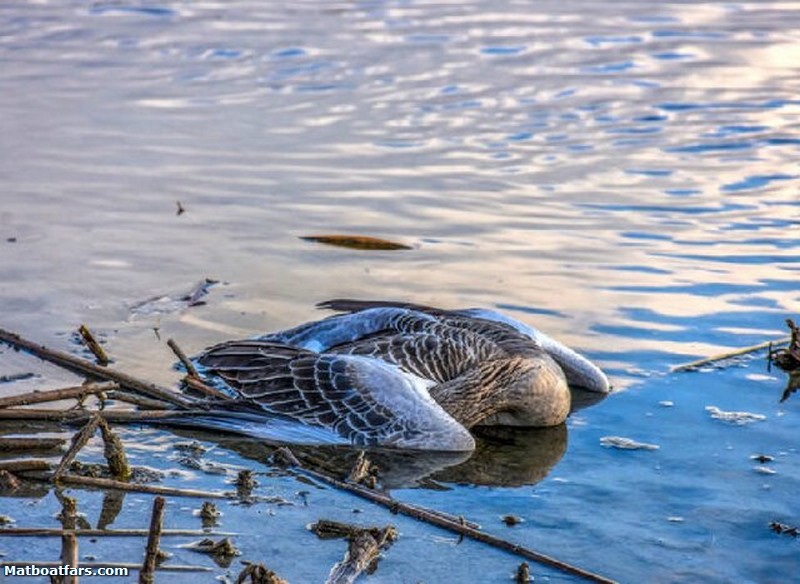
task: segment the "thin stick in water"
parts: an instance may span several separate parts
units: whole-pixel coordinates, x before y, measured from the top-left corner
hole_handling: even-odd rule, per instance
[[[393,512],[400,513],[413,518],[506,551],[527,559],[559,570],[565,573],[580,577],[588,581],[610,584],[615,584],[613,580],[501,538],[497,537],[465,524],[448,518],[439,513],[432,513],[423,507],[411,505],[401,502],[382,492],[351,483],[347,483],[321,472],[300,465],[296,467],[302,473],[341,490],[346,491],[387,508]],[[300,462],[288,448],[282,447],[277,451],[284,460]]]
[[[95,413],[84,426],[74,435],[70,446],[60,462],[54,473],[54,480],[58,481],[59,477],[66,471],[79,452],[93,436],[101,422],[100,414]]]
[[[780,345],[789,343],[792,337],[786,337],[771,341],[767,341],[750,346],[722,353],[709,357],[678,365],[671,368],[670,373],[692,370],[702,366],[725,360],[731,358],[744,355],[768,348],[772,345]]]
[[[109,364],[110,361],[105,351],[89,329],[85,324],[81,324],[78,331],[87,347],[94,355],[99,365],[105,366]]]
[[[100,489],[112,489],[129,492],[137,492],[161,495],[200,498],[210,498],[231,499],[236,498],[236,493],[230,492],[216,492],[188,489],[175,488],[155,485],[128,483],[111,479],[95,477],[88,477],[70,474],[64,474],[59,477],[59,481],[64,484],[89,487]]]
[[[78,399],[79,401],[90,395],[94,395],[109,391],[120,387],[116,382],[104,382],[102,383],[91,383],[78,386],[46,391],[37,391],[0,398],[0,408],[14,407],[70,399]]]
[[[149,534],[147,542],[145,557],[142,568],[139,574],[139,584],[153,584],[154,580],[154,574],[158,558],[161,533],[163,526],[163,522],[165,499],[159,496],[154,499]]]
[[[60,448],[65,444],[65,440],[60,438],[17,437],[8,438],[4,436],[0,441],[0,452],[4,453],[9,452],[43,450],[54,450]]]
[[[188,376],[199,379],[199,375],[194,365],[191,361],[173,339],[171,338],[167,340],[167,344],[186,369]]]
[[[35,356],[65,368],[71,369],[90,376],[110,381],[116,381],[121,386],[135,392],[166,401],[181,408],[188,409],[192,408],[193,402],[166,388],[136,378],[121,372],[99,366],[88,361],[63,352],[53,350],[23,338],[19,335],[0,328],[0,340],[14,347],[27,351]]]

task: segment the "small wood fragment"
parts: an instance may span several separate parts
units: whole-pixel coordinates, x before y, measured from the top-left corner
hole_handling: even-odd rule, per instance
[[[522,519],[517,516],[510,514],[508,514],[501,517],[501,519],[507,527],[512,527],[522,522]]]
[[[35,356],[72,370],[101,379],[118,382],[120,386],[147,396],[163,400],[185,409],[191,409],[193,402],[170,390],[112,369],[105,368],[70,354],[53,350],[23,338],[19,335],[0,328],[0,341],[22,350],[29,352]]]
[[[217,541],[207,538],[181,546],[197,552],[209,554],[215,562],[222,567],[229,567],[234,557],[241,555],[239,550],[236,548],[231,539],[226,537]]]
[[[113,478],[122,481],[126,481],[130,479],[132,472],[122,443],[118,436],[112,431],[105,420],[102,417],[99,424],[104,444],[104,455]]]
[[[73,568],[79,567],[79,555],[78,540],[73,532],[67,532],[62,537],[62,542],[61,561],[63,565]],[[78,584],[79,580],[78,576],[67,575],[59,578],[62,584]]]
[[[206,500],[202,505],[198,514],[200,517],[204,528],[209,528],[217,525],[217,521],[221,514],[218,510],[215,503]]]
[[[66,532],[73,533],[79,537],[141,537],[148,536],[151,531],[142,529],[72,529],[68,530],[49,528],[4,528],[0,533],[4,536],[31,537],[62,537]],[[210,532],[202,530],[176,529],[162,529],[160,537],[177,536],[193,536],[206,537],[210,535],[219,536],[230,536],[239,534],[228,532]]]
[[[49,461],[38,459],[22,459],[16,460],[0,461],[0,471],[6,471],[10,473],[21,473],[35,471],[49,471],[52,465]]]
[[[20,484],[20,480],[16,476],[10,472],[6,470],[0,470],[0,493],[14,491],[19,488]]]
[[[352,483],[361,484],[369,488],[374,489],[377,485],[377,477],[378,471],[377,467],[372,464],[366,456],[363,450],[358,453],[357,459],[352,468],[348,476],[347,481]]]
[[[237,493],[240,498],[245,499],[250,497],[253,491],[258,484],[254,477],[253,471],[249,469],[242,469],[237,475],[237,477],[234,483],[237,488]]]
[[[180,200],[176,201],[177,208],[176,215],[178,216],[182,215],[185,211],[185,209],[182,204]]]
[[[376,563],[381,551],[388,548],[397,538],[397,533],[394,527],[388,526],[376,532],[374,528],[370,529],[360,529],[348,538],[348,548],[344,558],[333,567],[325,584],[351,584],[364,572],[372,573],[376,568]]]
[[[256,564],[250,563],[240,572],[234,584],[288,584],[288,582],[280,577],[274,572],[265,567],[263,564]]]
[[[78,331],[88,349],[93,353],[99,365],[105,366],[109,364],[110,361],[105,351],[89,329],[85,324],[81,324]]]
[[[105,382],[101,383],[92,383],[79,386],[46,391],[37,391],[0,398],[0,408],[15,407],[71,399],[77,399],[81,401],[89,395],[95,395],[115,389],[119,387],[116,382]]]
[[[172,338],[167,340],[167,344],[185,368],[189,377],[199,379],[199,375],[193,363],[186,355],[183,351]]]
[[[527,562],[522,562],[519,566],[516,572],[515,577],[515,584],[528,584],[531,580],[529,565]]]
[[[154,580],[154,575],[157,563],[164,513],[165,499],[158,495],[154,500],[150,526],[144,561],[139,574],[139,584],[153,584]]]
[[[204,383],[200,378],[187,375],[182,380],[186,387],[211,398],[222,401],[234,401],[234,398],[223,392]]]
[[[85,422],[101,412],[86,410],[69,410],[65,411],[44,409],[21,409],[7,408],[0,410],[0,420],[30,420],[49,421],[67,423],[74,423]],[[102,410],[103,417],[109,422],[144,422],[213,414],[213,411],[198,409],[196,410],[156,410],[142,411],[120,410]]]
[[[57,449],[63,446],[67,442],[63,439],[59,438],[14,437],[10,438],[3,437],[0,441],[0,452],[6,453],[20,451],[51,450]]]
[[[95,477],[87,477],[66,473],[59,476],[59,481],[64,484],[89,487],[100,489],[112,489],[129,492],[137,492],[171,496],[178,496],[198,498],[210,498],[229,499],[236,498],[236,493],[228,492],[215,492],[191,489],[175,488],[162,486],[124,482],[110,479]]]
[[[123,402],[134,405],[143,410],[166,410],[172,407],[171,404],[161,400],[138,396],[134,394],[121,390],[112,390],[105,393],[102,397],[106,400],[114,400]]]
[[[773,345],[782,345],[790,342],[791,337],[786,337],[775,340],[762,342],[751,346],[733,350],[675,366],[670,369],[671,373],[693,370],[703,366],[735,357],[744,355],[768,348]]]
[[[66,471],[79,452],[93,436],[101,422],[101,418],[99,414],[95,413],[79,431],[73,436],[71,444],[69,448],[62,458],[54,473],[54,480],[58,480],[60,476]]]

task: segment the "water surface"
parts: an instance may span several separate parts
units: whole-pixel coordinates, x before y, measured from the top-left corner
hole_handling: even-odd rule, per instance
[[[768,521],[800,522],[798,505],[797,398],[778,404],[783,381],[757,361],[705,374],[666,375],[670,366],[693,358],[782,336],[783,319],[799,310],[800,10],[790,2],[515,2],[501,8],[490,2],[236,2],[6,2],[0,9],[0,109],[3,119],[0,147],[0,326],[60,349],[79,351],[69,337],[81,322],[97,330],[121,370],[167,385],[178,379],[164,339],[174,336],[189,353],[230,337],[245,337],[319,317],[314,303],[333,297],[396,299],[452,307],[497,307],[586,352],[606,369],[622,392],[571,417],[563,436],[518,436],[510,454],[489,453],[486,479],[460,467],[442,468],[431,476],[447,490],[397,488],[396,496],[469,516],[487,529],[622,581],[718,581],[783,582],[800,567],[796,540],[769,532]],[[246,558],[262,560],[292,582],[321,581],[343,550],[335,543],[316,544],[302,527],[324,511],[351,520],[398,523],[402,536],[371,580],[376,582],[471,581],[474,575],[505,582],[517,561],[326,490],[307,506],[228,507],[222,525],[237,531]],[[36,377],[0,387],[2,393],[63,386],[80,379],[0,348],[0,376],[35,371]],[[171,447],[184,438],[162,430],[128,430],[139,463],[172,468]],[[356,251],[303,241],[300,236],[329,233],[381,236],[410,246],[409,251]],[[219,280],[202,306],[137,312],[134,307],[153,297],[183,294],[205,276]],[[14,499],[0,499],[0,509],[24,524],[51,525],[58,505],[52,494],[29,498],[22,516]],[[712,418],[706,406],[765,415],[762,422],[737,427]],[[140,526],[151,497],[128,495],[119,526]],[[261,488],[291,498],[306,487],[287,477],[263,480]],[[627,452],[601,446],[605,436],[623,436],[661,448]],[[188,503],[167,507],[175,523],[195,524]],[[80,507],[95,515],[103,494],[79,492]],[[212,455],[237,466],[253,462],[224,446]],[[768,475],[748,458],[762,451],[776,457]],[[316,555],[307,566],[292,561],[299,541]],[[207,488],[221,486],[220,476],[198,473],[190,479]],[[50,541],[36,540],[37,559],[55,559]],[[17,544],[0,538],[0,553],[23,558]],[[509,530],[497,518],[508,512],[525,522]],[[211,562],[178,550],[177,563]],[[565,577],[536,567],[536,578],[561,580]],[[138,561],[141,547],[130,542],[126,560]],[[98,543],[95,556],[123,560]]]

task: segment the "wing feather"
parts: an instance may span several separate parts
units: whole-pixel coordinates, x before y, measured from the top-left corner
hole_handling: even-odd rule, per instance
[[[267,341],[242,341],[222,344],[207,351],[197,359],[210,373],[221,378],[242,397],[249,399],[268,412],[289,417],[312,426],[328,427],[355,445],[377,445],[434,450],[472,450],[474,442],[468,431],[443,410],[428,394],[426,382],[402,371],[394,365],[363,356],[344,354],[317,354],[307,350]],[[242,369],[243,360],[249,365]]]

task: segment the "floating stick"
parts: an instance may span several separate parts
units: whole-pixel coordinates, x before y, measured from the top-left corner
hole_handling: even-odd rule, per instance
[[[277,451],[282,458],[295,466],[300,472],[327,484],[388,508],[394,513],[399,513],[458,534],[509,552],[529,560],[548,566],[589,581],[610,584],[615,584],[615,581],[605,577],[487,533],[459,521],[447,518],[438,513],[433,513],[422,507],[401,502],[382,492],[351,483],[347,483],[321,472],[304,467],[288,448],[282,447]]]
[[[158,558],[161,533],[163,526],[163,520],[165,500],[163,497],[159,496],[154,499],[149,533],[144,562],[139,574],[139,584],[153,584],[154,580],[154,574]]]
[[[19,335],[0,328],[0,340],[12,346],[26,351],[41,359],[49,361],[63,367],[80,372],[87,375],[110,381],[116,381],[121,386],[128,389],[172,404],[188,410],[193,404],[193,402],[170,390],[152,383],[146,382],[121,372],[96,365],[88,361],[63,352],[53,350],[25,339]]]
[[[110,479],[94,477],[87,477],[70,474],[64,474],[59,477],[59,483],[104,489],[112,489],[130,492],[138,492],[170,496],[179,496],[201,498],[216,498],[231,499],[236,498],[236,493],[230,492],[216,492],[160,486],[154,485],[131,483]]]
[[[81,324],[78,331],[87,347],[93,354],[97,360],[98,364],[104,366],[108,365],[110,361],[105,351],[85,324]]]
[[[47,391],[37,391],[0,398],[0,408],[14,407],[70,399],[76,399],[81,400],[87,396],[94,395],[119,388],[119,385],[115,382],[104,382],[102,383],[91,383],[84,385],[53,390]]]
[[[141,537],[149,535],[150,531],[141,529],[79,529],[69,530],[49,528],[5,528],[0,531],[0,536],[35,537],[42,537],[46,536],[59,537],[67,533],[73,533],[79,537],[99,537],[103,536],[114,537]],[[174,536],[234,536],[240,534],[231,532],[211,532],[204,530],[170,529],[162,529],[161,537]]]
[[[768,348],[774,345],[782,345],[790,342],[791,337],[785,337],[775,340],[769,341],[719,354],[687,363],[678,365],[671,368],[669,372],[680,372],[694,369],[698,367],[731,358],[747,354]]]
[[[27,437],[11,438],[3,437],[0,441],[0,452],[28,451],[35,450],[53,450],[59,448],[65,444],[65,440],[60,438],[45,438]]]

